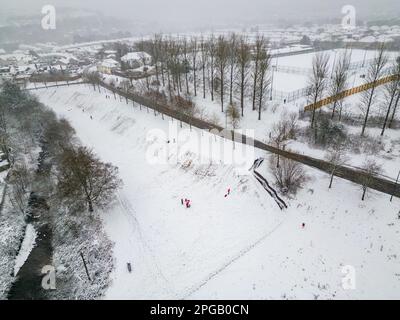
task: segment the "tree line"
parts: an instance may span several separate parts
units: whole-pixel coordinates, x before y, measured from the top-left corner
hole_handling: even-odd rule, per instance
[[[371,109],[377,101],[378,87],[377,80],[388,74],[398,76],[395,80],[385,84],[383,89],[384,97],[383,105],[384,113],[381,126],[381,136],[383,136],[387,128],[392,128],[396,115],[400,98],[400,56],[389,64],[389,58],[385,44],[381,44],[378,48],[377,52],[374,58],[365,66],[366,70],[364,76],[364,84],[373,83],[371,88],[361,93],[360,103],[358,105],[363,117],[361,132],[361,136],[365,136],[368,123],[371,116]],[[313,59],[312,66],[312,72],[309,76],[310,98],[313,104],[322,99],[326,95],[334,96],[346,90],[351,86],[349,69],[351,60],[351,51],[346,48],[335,61],[331,71],[329,63],[330,57],[327,53],[321,52],[316,54]],[[331,119],[337,117],[340,122],[342,118],[343,100],[333,102],[332,107],[332,112]],[[310,123],[313,130],[314,128],[317,135],[318,122],[318,115],[315,107],[312,111]]]
[[[173,100],[174,96],[196,96],[200,95],[205,99],[209,96],[212,101],[219,101],[223,113],[229,108],[236,108],[242,118],[247,111],[258,111],[258,120],[261,120],[262,113],[267,97],[271,82],[272,60],[267,39],[260,35],[252,42],[244,36],[232,33],[228,36],[222,35],[217,36],[184,38],[180,39],[156,35],[148,40],[141,40],[136,47],[151,54],[155,68],[156,84],[166,89],[169,100]],[[236,94],[240,99],[234,99]]]
[[[75,132],[66,119],[58,119],[54,112],[43,105],[33,96],[27,92],[20,89],[15,83],[5,82],[0,88],[0,146],[1,150],[11,165],[7,179],[11,186],[11,196],[12,202],[24,215],[27,209],[29,194],[37,187],[36,183],[38,174],[46,176],[46,185],[54,185],[56,190],[49,193],[52,198],[57,199],[62,203],[73,206],[82,211],[85,205],[90,212],[94,212],[94,207],[106,205],[111,200],[116,189],[121,185],[121,181],[118,177],[118,169],[109,163],[104,163],[88,148],[79,144],[75,136]],[[38,155],[38,148],[42,149]]]

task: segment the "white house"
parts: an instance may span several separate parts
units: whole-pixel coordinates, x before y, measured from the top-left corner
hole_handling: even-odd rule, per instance
[[[152,60],[151,56],[148,53],[144,52],[130,52],[123,57],[122,56],[121,61],[127,64],[128,64],[131,69],[135,69],[140,67],[144,65],[150,65]]]

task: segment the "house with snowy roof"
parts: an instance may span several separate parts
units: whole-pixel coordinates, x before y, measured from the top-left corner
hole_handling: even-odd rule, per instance
[[[148,53],[144,52],[129,52],[129,53],[122,57],[121,61],[129,66],[129,68],[134,69],[141,67],[145,65],[150,65],[152,60],[151,56]]]
[[[113,71],[119,67],[119,64],[116,60],[112,59],[105,59],[97,66],[97,70],[101,73],[111,74]]]

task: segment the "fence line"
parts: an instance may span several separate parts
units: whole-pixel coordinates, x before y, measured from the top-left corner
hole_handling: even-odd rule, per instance
[[[89,83],[85,81],[80,81],[82,82],[77,82],[58,84],[47,85],[39,87],[25,88],[21,90],[31,91],[40,89],[44,89],[58,87],[63,87],[75,85],[79,85]]]
[[[373,82],[367,83],[344,91],[338,94],[321,100],[315,103],[308,105],[304,108],[304,111],[310,111],[318,109],[324,106],[343,99],[349,96],[368,90],[373,88],[387,83],[399,79],[400,75],[390,75]]]

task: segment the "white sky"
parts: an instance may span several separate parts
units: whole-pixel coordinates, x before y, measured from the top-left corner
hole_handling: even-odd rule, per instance
[[[307,22],[317,17],[341,18],[341,6],[349,4],[354,5],[360,18],[367,16],[374,18],[387,14],[396,17],[400,16],[400,0],[394,0],[110,0],[0,0],[0,6],[3,16],[11,13],[40,13],[42,5],[52,4],[60,8],[65,7],[88,8],[102,12],[106,14],[126,18],[139,19],[143,21],[156,21],[161,24],[181,20],[185,22],[204,23],[208,21],[216,23],[221,22],[244,21],[260,19],[268,20],[269,17],[277,17],[285,20],[293,17],[302,18]]]

